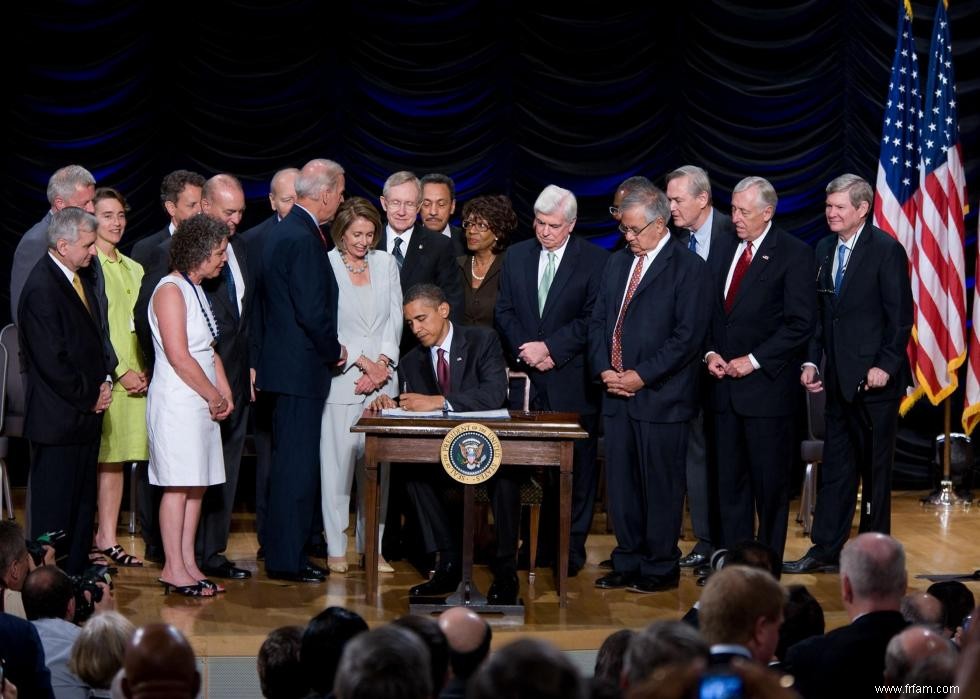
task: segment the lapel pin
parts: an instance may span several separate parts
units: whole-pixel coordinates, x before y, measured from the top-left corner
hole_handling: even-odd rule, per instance
[[[762,258],[763,260],[768,261],[770,259],[768,255],[763,255]]]

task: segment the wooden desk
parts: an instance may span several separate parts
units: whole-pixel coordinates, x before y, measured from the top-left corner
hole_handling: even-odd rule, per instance
[[[558,591],[561,608],[566,606],[567,580],[571,514],[573,440],[587,438],[587,434],[578,423],[578,414],[570,413],[512,411],[510,419],[481,421],[441,418],[385,418],[376,413],[366,411],[350,431],[365,433],[366,488],[365,492],[366,524],[365,562],[367,585],[365,600],[369,604],[375,604],[378,588],[378,468],[380,463],[427,463],[441,469],[440,450],[444,436],[454,427],[464,422],[480,422],[495,432],[501,441],[502,465],[539,467],[546,465],[560,469],[559,570]]]

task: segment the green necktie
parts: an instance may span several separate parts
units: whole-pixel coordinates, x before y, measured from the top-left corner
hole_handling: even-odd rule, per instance
[[[550,288],[554,278],[555,272],[555,264],[556,254],[553,252],[548,252],[548,261],[539,285],[538,296],[539,314],[542,314]]]

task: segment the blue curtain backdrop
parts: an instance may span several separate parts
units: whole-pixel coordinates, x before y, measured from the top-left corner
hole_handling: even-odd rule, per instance
[[[243,180],[248,198],[245,228],[268,216],[267,183],[274,170],[320,156],[337,159],[348,170],[347,192],[375,199],[386,176],[397,169],[446,172],[456,179],[461,203],[477,194],[502,192],[512,196],[523,226],[518,237],[530,235],[531,204],[543,185],[556,183],[576,191],[580,202],[579,232],[611,245],[615,233],[606,210],[617,182],[638,173],[657,180],[680,163],[700,163],[712,175],[716,204],[727,208],[733,184],[750,173],[770,178],[781,196],[777,216],[783,225],[811,243],[823,235],[823,187],[833,176],[849,170],[875,180],[883,108],[894,44],[896,0],[775,0],[758,3],[711,0],[631,5],[591,3],[573,14],[566,3],[463,2],[282,2],[213,0],[198,3],[76,2],[20,3],[6,9],[2,254],[9,261],[20,235],[46,212],[45,183],[54,168],[77,161],[128,196],[132,207],[124,248],[165,224],[158,188],[163,175],[175,168],[234,173]],[[950,3],[961,133],[974,212],[980,184],[977,126],[980,115],[980,0]],[[924,60],[935,4],[915,2],[917,47]],[[9,263],[0,265],[0,315],[7,316]],[[972,273],[976,228],[975,211],[968,220],[968,268]]]

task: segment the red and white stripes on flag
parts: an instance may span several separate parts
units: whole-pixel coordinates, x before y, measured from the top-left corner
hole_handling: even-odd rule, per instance
[[[974,290],[974,299],[972,315],[972,330],[969,337],[969,359],[966,374],[966,385],[962,418],[962,424],[966,433],[970,434],[980,421],[980,334],[980,291],[975,283]],[[978,245],[977,258],[975,270],[980,270],[980,245]]]

